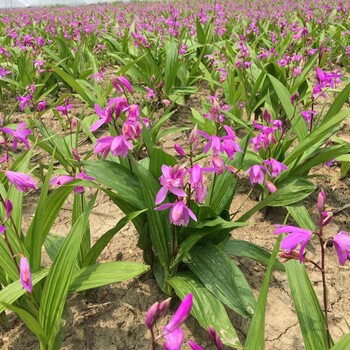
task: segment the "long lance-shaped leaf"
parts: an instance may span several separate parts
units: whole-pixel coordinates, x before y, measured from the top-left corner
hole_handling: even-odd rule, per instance
[[[149,266],[140,263],[132,262],[126,262],[111,262],[91,265],[81,269],[74,274],[73,280],[69,290],[70,293],[77,292],[100,287],[113,283],[125,281],[138,276],[148,271],[149,270]]]
[[[54,65],[49,65],[52,70],[67,84],[77,93],[79,94],[84,101],[88,103],[88,105],[92,108],[96,102],[94,97],[89,93],[86,90],[81,84],[70,75],[58,67]]]
[[[324,117],[324,121],[328,121],[329,120],[335,115],[339,113],[345,102],[348,100],[350,92],[350,82],[339,94],[334,101]]]
[[[232,263],[222,250],[213,245],[207,244],[193,247],[184,260],[185,263],[189,268],[210,292],[214,294],[219,300],[239,314],[247,318],[251,318],[254,312],[255,306],[255,300],[252,291],[243,274],[236,264]]]
[[[294,179],[287,183],[281,184],[281,188],[275,192],[269,195],[255,206],[243,215],[236,221],[241,222],[247,221],[255,212],[267,206],[287,206],[300,201],[307,197],[315,190],[316,186],[310,182],[306,180],[302,179]]]
[[[72,228],[61,248],[51,268],[42,293],[41,302],[41,307],[39,313],[39,320],[48,337],[49,345],[54,343],[57,334],[58,334],[60,326],[60,322],[66,299],[73,275],[73,269],[79,252],[80,244],[86,229],[89,216],[94,204],[96,197],[96,193],[89,203],[85,212],[81,215]]]
[[[47,337],[43,329],[37,319],[34,318],[29,312],[25,310],[8,303],[4,302],[0,302],[4,307],[18,315],[26,325],[31,332],[38,338],[41,344],[46,345],[47,343]]]
[[[332,350],[348,350],[350,347],[350,333],[348,333],[348,334],[342,337],[331,349]]]
[[[231,347],[236,348],[236,347],[240,348],[241,345],[235,330],[230,321],[223,305],[213,294],[209,292],[199,280],[192,273],[186,272],[188,273],[181,273],[174,277],[168,280],[169,284],[174,288],[176,294],[182,299],[189,293],[193,293],[193,303],[191,313],[198,321],[201,326],[206,330],[210,326],[212,326],[218,334],[223,343]]]
[[[290,100],[290,94],[288,90],[281,82],[271,75],[267,74],[275,91],[275,92],[279,99],[287,116],[291,123],[299,141],[304,140],[307,135],[307,128],[303,118],[300,117],[300,111],[295,111],[295,107],[292,104]]]
[[[104,160],[99,160],[95,161],[83,161],[84,168],[87,174],[94,177],[96,181],[114,190],[114,194],[127,203],[133,205],[136,209],[140,210],[145,208],[143,197],[143,193],[139,181],[136,176],[131,173],[128,169],[115,162]]]
[[[330,132],[335,128],[346,118],[350,115],[350,109],[345,109],[347,110],[342,111],[331,118],[325,121],[318,127],[313,130],[311,134],[310,134],[299,142],[299,143],[287,157],[284,161],[285,164],[288,165],[301,156],[317,143],[323,140],[328,137]]]
[[[151,240],[155,250],[155,254],[159,259],[160,263],[167,273],[168,271],[174,247],[174,239],[171,225],[165,211],[158,211],[154,210],[155,204],[155,198],[160,186],[155,177],[146,169],[141,166],[135,166],[138,175],[143,194],[145,205],[148,208],[147,215]]]
[[[47,197],[41,197],[39,201],[35,216],[32,221],[25,239],[25,245],[30,252],[31,250],[30,259],[30,264],[33,270],[36,271],[40,268],[41,260],[41,249],[51,228],[68,196],[72,191],[74,184],[68,184],[55,190]]]
[[[51,174],[53,169],[54,158],[55,151],[54,151],[43,186],[41,192],[37,206],[36,211],[30,226],[27,233],[25,240],[25,245],[29,252],[30,260],[31,271],[34,272],[38,271],[40,269],[41,259],[41,252],[43,240],[43,235],[45,235],[42,229],[43,227],[43,220],[48,221],[45,213],[47,206],[48,190],[49,190]],[[60,210],[60,206],[56,209]]]
[[[89,251],[83,264],[83,266],[87,266],[92,264],[96,262],[97,258],[99,257],[103,250],[115,235],[117,233],[131,220],[137,218],[140,214],[144,213],[147,209],[137,211],[129,214],[120,220],[113,228],[109,230],[99,238]]]
[[[224,248],[225,253],[229,256],[242,257],[252,259],[266,266],[268,265],[271,258],[271,254],[266,250],[260,246],[248,241],[234,239],[230,239],[226,244]],[[275,270],[285,271],[284,265],[277,260],[276,260],[273,267]]]
[[[316,229],[314,221],[311,217],[309,212],[305,206],[304,206],[301,201],[300,203],[295,203],[291,205],[286,206],[286,208],[295,221],[299,227],[302,227],[310,230],[313,231]]]
[[[282,236],[279,236],[277,239],[273,252],[272,252],[268,267],[266,272],[260,292],[254,314],[249,327],[245,345],[245,350],[264,350],[265,346],[264,334],[265,332],[265,316],[268,293],[269,285],[278,252]]]
[[[26,291],[22,286],[22,285],[19,279],[18,280],[10,284],[4,288],[0,291],[0,303],[5,302],[3,303],[11,304],[13,303],[27,292]],[[40,281],[48,275],[50,269],[46,269],[32,274],[32,283],[34,287],[39,281]],[[7,307],[0,305],[0,313],[4,311]]]
[[[307,350],[324,350],[328,349],[327,342],[327,335],[326,331],[325,318],[311,282],[306,271],[305,266],[298,261],[292,260],[284,264],[287,272],[288,280],[291,292],[303,337],[305,348]]]

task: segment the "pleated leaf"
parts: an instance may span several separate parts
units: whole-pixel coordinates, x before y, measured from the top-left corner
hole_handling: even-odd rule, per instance
[[[227,255],[231,257],[233,256],[238,257],[242,257],[252,259],[266,266],[268,265],[271,258],[271,254],[266,250],[260,246],[250,242],[242,240],[230,239],[225,246],[224,250]],[[276,260],[273,266],[274,269],[281,271],[285,271],[284,265],[277,260]]]
[[[41,299],[41,305],[39,313],[39,320],[44,330],[48,337],[49,345],[53,343],[57,334],[59,331],[61,318],[69,288],[72,280],[74,267],[79,251],[81,242],[87,226],[89,215],[93,207],[96,196],[95,194],[84,213],[81,215],[72,228],[61,247],[51,268],[44,286]]]
[[[193,247],[184,260],[185,263],[189,268],[210,292],[218,298],[222,302],[236,312],[245,317],[251,318],[255,308],[256,303],[251,289],[244,276],[236,264],[232,263],[223,251],[214,245],[207,244]]]
[[[209,325],[213,327],[219,335],[223,343],[233,348],[241,346],[235,330],[230,321],[223,305],[213,294],[209,292],[199,280],[192,273],[189,272],[185,273],[181,273],[174,277],[168,280],[169,284],[174,288],[176,294],[182,299],[189,293],[193,293],[193,305],[190,313],[197,319],[201,327],[208,329]]]
[[[83,161],[84,168],[87,174],[94,177],[96,181],[114,190],[115,195],[122,199],[124,201],[132,205],[137,210],[144,209],[145,207],[143,199],[143,193],[138,180],[136,176],[131,173],[128,169],[115,162],[104,160],[96,160],[92,161]]]
[[[348,350],[350,347],[350,333],[348,333],[348,334],[342,337],[331,349],[332,350]]]

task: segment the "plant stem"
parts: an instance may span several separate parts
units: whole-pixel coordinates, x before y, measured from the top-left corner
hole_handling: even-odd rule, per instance
[[[150,329],[152,342],[152,350],[156,350],[156,341],[153,329]]]
[[[325,243],[322,236],[323,234],[323,229],[322,224],[321,222],[318,235],[321,248],[321,273],[322,277],[323,297],[324,311],[325,317],[327,340],[328,349],[332,348],[331,347],[331,339],[329,330],[328,315],[328,310],[327,289],[326,283],[325,268],[325,248],[324,243]]]
[[[252,186],[246,197],[242,202],[239,207],[234,213],[230,214],[230,218],[231,220],[237,215],[244,204],[248,199],[250,196],[253,190],[253,188]]]

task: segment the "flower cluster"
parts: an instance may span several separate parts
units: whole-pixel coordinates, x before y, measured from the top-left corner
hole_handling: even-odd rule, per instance
[[[168,324],[163,327],[162,332],[159,336],[155,337],[153,329],[156,323],[160,321],[166,314],[170,305],[170,298],[161,302],[157,302],[149,308],[146,314],[146,327],[151,331],[153,346],[157,340],[162,338],[165,339],[163,346],[165,350],[180,350],[184,342],[184,334],[181,328],[182,323],[186,320],[191,310],[193,302],[193,296],[190,292],[183,300]],[[208,327],[208,333],[209,337],[216,346],[218,350],[222,350],[223,346],[219,336],[213,327]],[[195,342],[190,340],[188,343],[192,350],[205,350]]]
[[[106,124],[107,125],[112,123],[118,135],[116,136],[109,136],[103,137],[97,140],[96,145],[94,149],[94,153],[106,158],[109,153],[114,156],[126,158],[129,151],[133,149],[132,141],[140,137],[143,125],[150,126],[150,121],[146,118],[141,118],[139,106],[135,104],[129,104],[128,100],[126,96],[126,92],[132,93],[133,91],[131,84],[125,77],[119,76],[112,82],[119,96],[110,99],[107,104],[107,107],[103,108],[97,104],[95,104],[94,109],[99,119],[90,127],[90,131],[93,132],[99,129],[102,125]],[[120,126],[120,122],[123,113],[126,117],[125,121]]]
[[[332,217],[332,213],[323,209],[325,204],[326,197],[324,192],[322,189],[318,196],[317,206],[320,216],[318,224],[320,232],[314,233],[310,230],[288,225],[278,225],[273,234],[288,234],[281,242],[281,247],[286,253],[285,258],[293,258],[293,252],[300,244],[299,255],[299,262],[307,261],[304,257],[304,250],[313,235],[317,235],[323,244],[325,243],[322,236],[322,230],[324,226],[328,225]],[[327,241],[333,241],[340,265],[344,265],[348,259],[350,262],[350,234],[344,231],[341,231],[332,238],[327,239]]]

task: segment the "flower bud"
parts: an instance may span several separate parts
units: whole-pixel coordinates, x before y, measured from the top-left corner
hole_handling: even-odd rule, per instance
[[[13,208],[12,203],[10,200],[6,200],[5,202],[5,206],[6,216],[7,219],[10,218],[12,211]]]
[[[146,314],[146,324],[147,328],[151,330],[153,327],[157,319],[157,316],[159,312],[159,302],[156,302],[149,308]]]
[[[323,210],[325,203],[326,197],[325,193],[321,188],[321,190],[318,195],[317,206],[317,208],[320,214],[324,213],[323,212]]]
[[[184,150],[179,144],[175,144],[174,147],[175,150],[180,156],[185,157],[186,155],[185,151]]]
[[[273,193],[277,191],[277,189],[275,185],[271,182],[267,180],[265,182],[267,188],[270,193]]]
[[[222,350],[223,348],[223,346],[218,334],[217,333],[213,327],[209,326],[208,331],[209,338],[214,342],[218,350]]]

